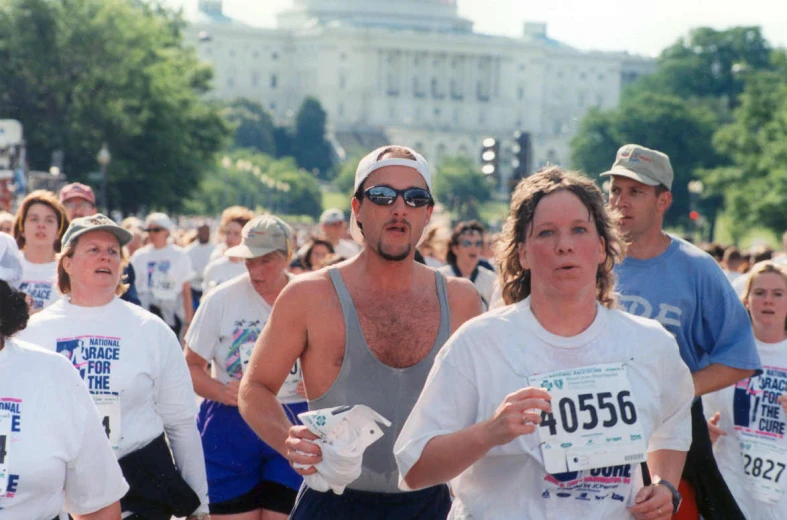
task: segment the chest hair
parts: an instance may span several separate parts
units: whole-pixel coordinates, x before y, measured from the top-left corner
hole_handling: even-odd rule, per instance
[[[356,305],[356,309],[364,336],[371,351],[381,362],[396,368],[403,368],[415,365],[429,353],[437,337],[440,321],[440,310],[438,296],[432,291],[421,291],[415,294],[409,293],[402,295],[382,295],[376,294],[352,295]]]

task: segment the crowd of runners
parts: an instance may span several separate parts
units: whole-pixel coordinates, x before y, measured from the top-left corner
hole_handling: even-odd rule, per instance
[[[97,212],[93,189],[75,182],[56,192],[32,191],[14,214],[0,213],[0,520],[211,518],[215,520],[338,519],[604,519],[787,519],[787,232],[783,251],[693,244],[662,229],[672,198],[673,171],[667,155],[632,143],[619,149],[608,171],[581,174],[550,166],[518,183],[502,231],[492,233],[478,221],[433,225],[432,171],[426,159],[410,148],[390,145],[371,152],[358,164],[350,212],[328,208],[315,225],[297,224],[235,205],[216,217],[177,219],[158,212],[117,222]],[[377,421],[353,422],[367,412]],[[608,179],[608,194],[596,185]]]

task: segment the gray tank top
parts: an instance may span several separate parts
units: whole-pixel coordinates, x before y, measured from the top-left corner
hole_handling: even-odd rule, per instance
[[[343,363],[337,378],[328,391],[319,398],[309,401],[309,408],[313,410],[340,406],[362,404],[368,406],[392,422],[391,428],[383,428],[384,436],[368,447],[364,454],[361,476],[347,487],[355,490],[391,493],[400,493],[398,486],[398,471],[393,453],[393,446],[423,387],[436,355],[450,336],[450,315],[445,280],[442,274],[435,272],[437,293],[440,306],[440,324],[434,345],[425,358],[415,365],[405,368],[395,368],[382,363],[370,350],[365,340],[354,304],[338,270],[331,267],[328,271],[340,301],[345,324],[346,337]]]

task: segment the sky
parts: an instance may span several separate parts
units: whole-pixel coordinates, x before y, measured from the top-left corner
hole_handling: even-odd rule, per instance
[[[460,16],[474,20],[476,32],[517,37],[521,35],[523,22],[546,22],[548,36],[582,50],[623,51],[648,56],[656,56],[666,47],[688,33],[691,28],[705,26],[722,29],[737,25],[760,25],[767,40],[775,47],[787,47],[787,1],[783,0],[510,0],[458,0]],[[292,0],[224,0],[224,13],[251,25],[263,27],[275,27],[275,14],[293,5]],[[185,8],[187,14],[196,10],[196,0],[165,0],[171,5]]]

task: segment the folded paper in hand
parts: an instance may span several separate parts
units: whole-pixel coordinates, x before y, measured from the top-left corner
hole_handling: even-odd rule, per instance
[[[361,475],[362,457],[366,448],[385,434],[377,423],[390,427],[392,423],[364,404],[363,405],[337,407],[305,412],[298,415],[299,419],[309,430],[320,438],[313,442],[321,447],[322,461],[314,466],[317,472],[311,475],[304,476],[305,483],[315,491],[326,492],[331,489],[337,494],[342,494],[346,486],[357,479]],[[305,468],[310,466],[297,464],[296,467]]]

